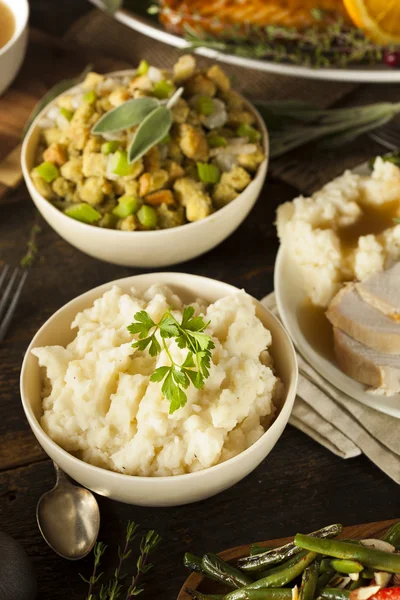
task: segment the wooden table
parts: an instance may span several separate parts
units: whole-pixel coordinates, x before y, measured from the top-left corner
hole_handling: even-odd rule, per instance
[[[156,563],[143,598],[174,600],[186,575],[182,562],[183,553],[190,549],[198,553],[208,550],[215,551],[256,540],[287,536],[299,530],[307,531],[337,520],[347,525],[399,517],[399,491],[397,486],[364,457],[345,461],[335,456],[289,425],[273,451],[260,467],[238,485],[210,500],[181,508],[149,509],[124,505],[99,497],[102,519],[100,537],[109,547],[108,559],[104,561],[105,570],[111,566],[127,520],[132,518],[146,528],[155,528],[163,537],[163,544],[155,558]],[[92,561],[87,559],[78,564],[68,562],[56,556],[43,541],[36,525],[35,509],[38,498],[54,484],[54,474],[51,462],[39,447],[24,417],[19,394],[19,372],[23,355],[33,334],[52,313],[75,296],[95,286],[139,271],[101,263],[84,255],[65,242],[45,224],[41,223],[40,249],[41,259],[30,275],[8,338],[0,347],[0,528],[20,540],[33,560],[39,580],[39,600],[85,599],[86,585],[80,580],[79,573],[89,574]],[[238,231],[217,248],[199,259],[177,266],[175,270],[213,277],[244,288],[255,297],[260,298],[273,289],[273,267],[278,244],[273,223],[276,206],[299,192],[277,181],[268,181],[254,210]],[[0,260],[16,265],[22,254],[34,217],[34,210],[25,188],[21,186],[19,203],[0,208]],[[50,0],[33,0],[34,25],[57,33],[63,3]],[[88,8],[82,0],[69,0],[67,9],[72,19]]]

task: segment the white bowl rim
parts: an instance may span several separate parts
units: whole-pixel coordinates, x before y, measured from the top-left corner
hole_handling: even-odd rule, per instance
[[[0,48],[0,58],[18,41],[25,30],[28,22],[30,12],[30,8],[28,0],[19,0],[19,3],[15,4],[9,3],[4,2],[4,4],[11,12],[15,20],[15,29],[11,38],[5,45]],[[24,12],[20,21],[17,16],[17,12],[23,4]]]
[[[233,292],[239,292],[239,288],[225,282],[202,276],[169,271],[165,272],[146,273],[118,279],[93,288],[74,298],[60,308],[42,325],[33,338],[26,351],[21,369],[20,382],[20,392],[23,408],[28,421],[35,435],[44,436],[51,447],[62,455],[73,464],[78,464],[89,470],[93,469],[99,474],[107,473],[111,477],[117,481],[126,482],[127,478],[131,481],[146,482],[153,481],[159,484],[174,481],[178,482],[198,479],[206,476],[209,472],[223,469],[228,464],[232,466],[246,455],[251,453],[257,446],[261,445],[265,435],[280,425],[281,417],[288,402],[291,404],[290,411],[294,403],[298,380],[297,360],[293,344],[286,330],[276,316],[256,299],[252,296],[249,296],[266,311],[285,336],[290,348],[296,369],[292,376],[285,400],[278,415],[271,425],[257,441],[239,454],[225,461],[198,471],[181,475],[159,476],[140,476],[120,473],[93,465],[78,458],[64,449],[51,439],[49,435],[45,432],[36,418],[31,407],[24,398],[24,378],[27,360],[35,346],[35,341],[43,329],[59,316],[59,314],[76,301],[94,292],[104,293],[108,289],[115,285],[131,280],[137,277],[146,278],[144,277],[154,278],[161,274],[181,277],[188,275],[197,279],[200,285],[202,281],[215,281]]]
[[[117,235],[131,236],[135,234],[141,237],[159,236],[178,232],[185,228],[186,232],[190,226],[192,230],[201,226],[206,223],[216,219],[218,214],[224,216],[228,211],[233,210],[231,205],[240,200],[244,193],[258,183],[259,179],[263,178],[263,166],[268,167],[269,159],[269,137],[267,128],[263,119],[258,111],[252,103],[239,93],[245,104],[249,107],[256,117],[263,136],[263,143],[265,158],[259,166],[255,176],[244,190],[231,202],[203,219],[177,226],[172,228],[144,231],[126,231],[103,228],[96,228],[92,225],[75,220],[74,225],[84,233],[90,228],[90,230],[96,229],[102,232],[102,235],[111,237]],[[23,175],[26,180],[30,180],[30,173],[26,162],[27,149],[32,135],[38,126],[38,122],[43,116],[56,102],[59,97],[81,86],[81,82],[60,94],[49,103],[36,117],[29,128],[22,145],[21,154],[21,163]],[[55,207],[51,202],[47,200],[36,190],[41,202],[45,202],[53,213],[61,214],[64,219],[70,220],[71,218]],[[103,76],[116,77],[135,73],[137,69],[125,69],[106,73]]]

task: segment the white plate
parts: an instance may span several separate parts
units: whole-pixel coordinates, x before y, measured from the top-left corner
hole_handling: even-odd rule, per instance
[[[199,48],[194,51],[205,57],[246,68],[275,73],[282,75],[326,80],[345,81],[351,82],[390,83],[400,82],[400,69],[394,69],[381,65],[373,67],[325,68],[315,69],[303,66],[272,62],[267,60],[247,58],[219,52],[215,50],[206,48]],[[190,44],[180,36],[167,32],[158,22],[156,17],[144,16],[125,10],[118,10],[114,16],[117,20],[131,28],[154,39],[178,48],[187,48]],[[99,8],[103,8],[102,0],[89,0]]]
[[[319,374],[341,391],[364,404],[378,411],[400,418],[400,393],[389,397],[368,392],[366,386],[357,382],[343,373],[334,361],[325,353],[323,348],[319,348],[311,341],[309,332],[305,331],[304,321],[298,317],[306,302],[306,295],[302,288],[302,282],[298,267],[289,256],[285,249],[282,245],[279,250],[275,266],[274,286],[279,314],[298,351]]]

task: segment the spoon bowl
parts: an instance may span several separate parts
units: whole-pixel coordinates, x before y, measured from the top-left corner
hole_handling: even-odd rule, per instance
[[[57,479],[54,488],[42,495],[38,502],[36,514],[39,529],[45,541],[57,554],[69,560],[78,560],[85,557],[93,549],[98,535],[100,523],[100,516],[98,504],[94,496],[89,490],[72,484],[65,473],[54,463]]]

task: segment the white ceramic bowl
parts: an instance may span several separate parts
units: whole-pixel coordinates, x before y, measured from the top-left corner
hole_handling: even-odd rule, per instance
[[[268,158],[261,164],[255,177],[245,190],[233,201],[205,219],[174,228],[154,231],[146,231],[130,232],[100,228],[85,224],[68,217],[55,207],[38,192],[32,182],[29,174],[34,164],[35,153],[40,133],[38,122],[56,100],[41,112],[33,123],[24,141],[22,149],[22,168],[26,184],[34,203],[45,219],[58,234],[74,246],[93,257],[119,265],[147,268],[164,267],[183,262],[207,252],[227,238],[244,220],[257,200],[266,177]],[[263,135],[264,147],[266,158],[269,151],[268,136],[263,120],[254,107],[247,103],[250,110],[256,114],[258,125]],[[135,71],[128,70],[109,73],[110,76],[132,75]]]
[[[237,288],[222,282],[193,275],[177,273],[150,273],[126,278],[100,286],[74,299],[53,315],[41,328],[33,339],[26,353],[21,372],[21,394],[24,410],[34,434],[45,451],[64,471],[81,484],[100,494],[125,503],[148,506],[175,506],[202,500],[223,491],[238,482],[258,466],[274,447],[288,421],[294,401],[297,383],[297,367],[294,348],[288,335],[278,320],[256,300],[257,315],[271,332],[273,341],[271,349],[276,371],[285,386],[279,413],[272,425],[256,443],[237,456],[223,463],[198,472],[178,476],[164,477],[139,477],[120,474],[90,465],[71,455],[50,439],[40,426],[41,408],[41,378],[37,358],[30,352],[34,347],[58,344],[65,346],[75,335],[69,327],[77,312],[88,307],[115,283],[128,292],[133,285],[140,292],[157,283],[171,286],[186,303],[200,297],[211,303],[223,296],[237,292]]]
[[[7,44],[0,49],[0,95],[8,88],[16,76],[21,66],[25,56],[28,36],[28,27],[29,5],[27,0],[2,0],[3,3],[10,9],[14,16],[15,22],[15,30],[13,35]]]

